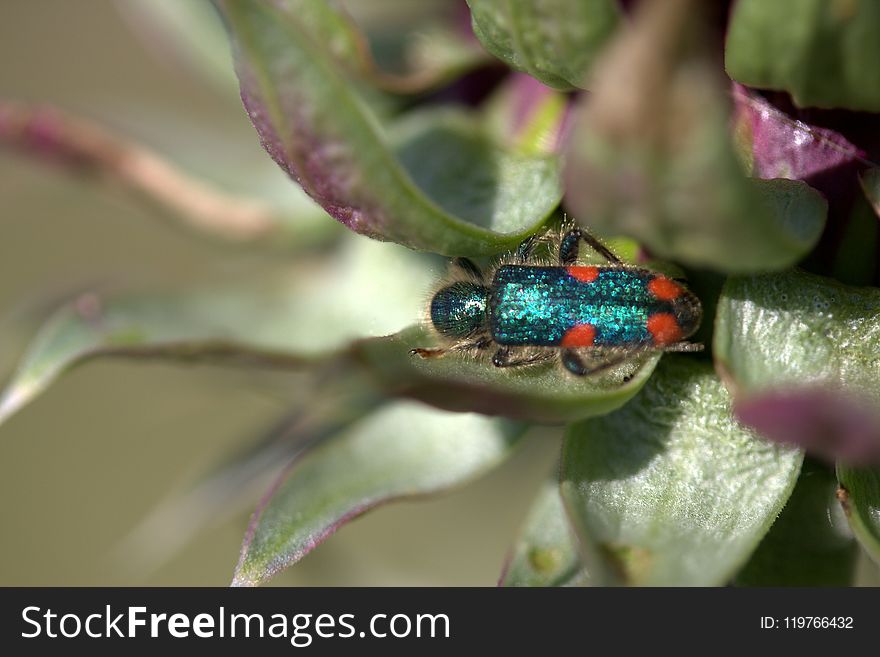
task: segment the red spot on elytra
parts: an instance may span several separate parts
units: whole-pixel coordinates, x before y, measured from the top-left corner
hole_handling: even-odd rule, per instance
[[[654,313],[648,317],[647,324],[647,329],[652,334],[655,345],[667,345],[676,343],[681,339],[682,335],[681,329],[675,317],[670,313]]]
[[[561,341],[561,346],[566,347],[585,347],[592,346],[595,340],[596,330],[594,326],[590,324],[579,324],[568,330],[564,335]]]
[[[670,301],[676,298],[682,294],[682,288],[677,284],[668,278],[661,276],[657,276],[649,282],[647,286],[652,295],[658,299],[664,301]]]
[[[569,266],[567,269],[567,273],[579,281],[586,283],[590,283],[596,280],[599,275],[599,271],[597,267],[593,266]]]

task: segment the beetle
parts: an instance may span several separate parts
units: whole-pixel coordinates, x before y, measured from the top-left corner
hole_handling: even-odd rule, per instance
[[[450,352],[492,353],[492,365],[503,368],[533,365],[557,359],[568,372],[581,377],[600,373],[646,351],[700,352],[702,345],[685,341],[697,331],[702,318],[701,302],[679,279],[673,279],[651,270],[625,263],[584,228],[567,226],[550,239],[556,250],[555,263],[549,264],[535,257],[535,247],[544,238],[533,236],[525,240],[513,254],[498,261],[486,274],[469,258],[456,258],[451,262],[448,278],[431,297],[427,319],[443,346],[439,348],[414,348],[410,353],[425,358],[436,358]],[[582,240],[606,261],[598,265],[577,264]]]

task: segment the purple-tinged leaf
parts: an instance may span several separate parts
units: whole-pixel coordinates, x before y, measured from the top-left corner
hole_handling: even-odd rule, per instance
[[[797,446],[825,459],[853,464],[880,463],[880,413],[868,402],[841,391],[827,388],[803,387],[765,390],[758,393],[742,396],[735,401],[734,413],[738,420],[767,438],[784,444]]]
[[[738,84],[733,84],[733,93],[738,134],[746,143],[753,176],[761,178],[782,178],[807,180],[816,175],[838,167],[858,161],[865,157],[864,151],[848,141],[839,133],[827,128],[809,125],[803,121],[791,118],[760,95]]]
[[[760,94],[734,83],[732,92],[736,107],[736,132],[741,155],[756,177],[783,177],[803,180],[823,195],[829,204],[827,226],[808,263],[810,269],[822,274],[837,273],[844,262],[847,268],[860,259],[860,250],[874,250],[870,227],[863,221],[861,205],[862,190],[859,186],[859,174],[880,152],[880,121],[876,115],[838,110],[803,109],[795,106],[785,93]],[[873,253],[869,253],[858,266],[863,272],[873,268]],[[859,277],[850,275],[844,278],[849,282],[860,282]],[[864,239],[862,246],[853,248],[852,240]],[[874,280],[869,275],[864,282]]]
[[[566,138],[570,120],[570,103],[565,95],[544,85],[529,75],[517,73],[510,76],[506,82],[489,101],[486,116],[492,134],[499,140],[519,152],[534,154],[546,154],[558,152]]]
[[[384,407],[344,430],[332,440],[299,455],[272,488],[254,513],[243,543],[241,556],[232,582],[233,586],[256,586],[301,559],[346,523],[379,505],[403,498],[437,493],[470,480],[497,465],[509,455],[521,437],[523,426],[506,421],[489,419],[480,415],[443,412],[410,402],[399,402]]]
[[[469,127],[444,123],[423,126],[408,143],[395,142],[397,152],[406,151],[410,161],[417,154],[421,171],[430,168],[445,175],[444,181],[458,180],[459,185],[437,185],[435,179],[415,181],[391,147],[377,117],[367,108],[345,70],[330,51],[333,32],[312,29],[296,0],[281,0],[271,5],[254,0],[218,1],[233,42],[243,101],[267,151],[327,212],[354,231],[376,238],[449,255],[482,255],[510,249],[540,226],[561,198],[555,157],[528,157],[501,149],[477,129],[476,121]],[[458,186],[478,190],[473,206],[468,206]],[[438,152],[423,145],[437,143],[438,138],[445,147]]]

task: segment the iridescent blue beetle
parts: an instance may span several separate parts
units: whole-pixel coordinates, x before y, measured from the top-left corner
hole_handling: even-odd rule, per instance
[[[702,311],[699,299],[676,280],[650,270],[626,264],[587,231],[569,226],[551,241],[559,246],[556,264],[541,263],[533,255],[539,239],[534,236],[522,243],[513,255],[498,262],[485,274],[468,258],[455,258],[450,266],[449,279],[430,299],[429,320],[445,347],[412,349],[412,353],[425,358],[441,356],[450,351],[492,353],[492,363],[497,367],[531,366],[557,357],[566,370],[581,377],[609,369],[644,351],[700,351],[703,345],[684,341],[700,326]],[[577,265],[581,239],[607,261],[607,265]]]

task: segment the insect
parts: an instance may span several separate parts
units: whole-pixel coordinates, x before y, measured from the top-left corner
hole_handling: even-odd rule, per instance
[[[556,359],[571,373],[580,377],[600,373],[646,351],[700,351],[703,345],[684,341],[700,326],[702,311],[700,300],[677,279],[672,279],[650,270],[626,264],[585,229],[567,226],[554,238],[555,264],[542,263],[533,253],[541,238],[534,236],[524,241],[512,255],[495,264],[487,274],[468,258],[456,258],[451,262],[448,281],[433,294],[429,308],[429,322],[444,344],[442,348],[413,348],[410,353],[426,358],[440,357],[449,352],[492,353],[492,364],[500,368],[534,365]],[[607,262],[599,265],[577,264],[582,240]]]

